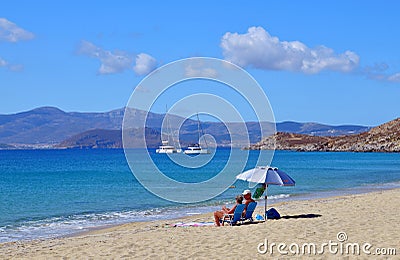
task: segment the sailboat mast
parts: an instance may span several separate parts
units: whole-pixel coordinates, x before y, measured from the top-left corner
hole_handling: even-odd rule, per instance
[[[200,130],[200,122],[199,117],[197,112],[196,116],[197,114],[197,118],[198,130],[198,143],[200,147],[200,137],[201,139]]]
[[[172,139],[171,141],[173,142],[171,142],[175,147],[175,140],[174,138],[172,129],[169,117],[166,119],[168,136],[168,140],[169,142],[171,138]],[[167,105],[166,106],[166,117],[168,113]]]
[[[204,140],[206,148],[208,148],[208,147],[204,133],[202,126],[201,126],[198,114],[197,112],[198,125],[199,141],[199,146],[200,144],[200,130],[201,128],[201,133],[204,137]]]
[[[161,129],[161,138],[162,142],[166,141],[169,142],[169,136],[168,131],[169,131],[168,127],[168,123],[167,112],[168,112],[167,105],[164,107],[166,108],[165,112],[166,110],[164,117],[165,126],[166,126],[165,128]],[[167,137],[166,136],[165,141],[163,135],[163,130],[166,129]]]

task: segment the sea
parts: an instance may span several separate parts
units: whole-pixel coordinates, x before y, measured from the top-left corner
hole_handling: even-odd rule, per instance
[[[165,220],[170,223],[175,218],[199,214],[216,210],[224,204],[234,203],[234,197],[245,189],[256,189],[245,182],[234,178],[240,172],[236,169],[224,175],[225,181],[220,193],[205,200],[191,203],[175,202],[159,197],[133,175],[123,149],[72,150],[0,150],[0,242],[40,239],[68,236],[93,229],[137,221]],[[268,186],[268,203],[293,200],[300,200],[391,189],[400,187],[400,153],[309,152],[275,151],[271,164],[289,174],[297,182],[294,187]],[[198,160],[204,160],[204,156],[210,157],[202,167],[183,167],[172,160],[168,155],[155,153],[152,149],[146,150],[155,166],[169,178],[186,183],[206,182],[221,173],[229,160],[236,160],[230,156],[233,150],[227,149],[217,149],[210,155],[199,155]],[[237,155],[245,157],[246,161],[242,171],[260,165],[260,151],[249,151],[235,150]],[[134,166],[140,170],[150,166],[145,161],[138,160]],[[143,156],[144,149],[132,150],[131,156]],[[155,185],[160,185],[161,179],[151,178]],[[194,191],[187,191],[189,201]],[[173,156],[187,156],[182,153]]]

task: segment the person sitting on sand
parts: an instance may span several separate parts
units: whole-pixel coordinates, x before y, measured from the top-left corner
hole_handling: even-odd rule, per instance
[[[245,201],[246,199],[245,204],[246,205],[243,213],[243,217],[246,213],[247,207],[249,203],[254,202],[255,202],[254,198],[253,200],[251,196],[251,191],[249,190],[244,190],[242,194],[242,196],[243,194]]]
[[[243,200],[243,196],[241,195],[237,195],[236,198],[236,204],[230,209],[228,208],[224,205],[220,211],[215,211],[214,214],[215,225],[218,226],[220,226],[220,221],[224,216],[226,214],[233,214],[238,204],[242,204]]]

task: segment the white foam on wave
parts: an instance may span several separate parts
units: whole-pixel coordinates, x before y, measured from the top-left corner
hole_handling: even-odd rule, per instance
[[[275,200],[283,199],[291,197],[290,196],[290,194],[276,194],[278,195],[274,195],[268,196],[268,199]]]
[[[0,242],[8,242],[22,240],[45,239],[69,235],[86,231],[99,227],[103,227],[131,222],[160,220],[177,218],[177,216],[194,215],[210,212],[220,209],[221,203],[212,202],[208,202],[202,205],[182,205],[149,209],[145,210],[134,210],[120,211],[101,213],[87,213],[65,216],[50,217],[45,219],[31,220],[26,220],[12,225],[0,226]]]
[[[172,212],[165,212],[163,209],[155,208],[154,209],[139,211],[125,211],[101,213],[90,213],[73,215],[61,217],[52,217],[43,219],[23,221],[12,225],[0,226],[0,242],[8,242],[20,240],[29,240],[47,238],[52,238],[71,234],[89,230],[97,227],[115,225],[135,221],[147,221],[159,219],[169,216]]]

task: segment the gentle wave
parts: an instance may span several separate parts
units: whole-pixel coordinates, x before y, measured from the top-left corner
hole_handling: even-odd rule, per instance
[[[289,194],[280,194],[276,195],[268,196],[268,199],[275,200],[283,199],[288,198],[292,195]]]
[[[4,152],[0,158],[1,171],[0,178],[7,184],[2,186],[1,193],[6,194],[0,207],[0,224],[0,242],[49,238],[69,235],[93,229],[130,222],[170,219],[209,212],[220,209],[222,204],[232,205],[236,195],[247,189],[254,189],[246,182],[238,181],[221,194],[204,202],[195,204],[175,204],[156,198],[148,193],[142,185],[133,178],[122,151],[106,150],[80,151],[63,151],[22,151]],[[400,173],[399,154],[319,153],[305,153],[277,151],[274,160],[274,165],[284,168],[296,181],[296,187],[283,188],[272,186],[268,191],[268,204],[284,201],[309,199],[366,192],[399,187]],[[203,177],[207,178],[218,169],[222,169],[230,150],[223,150],[213,163],[193,173],[188,174],[168,160],[156,156],[158,165],[172,178],[186,182],[196,182]],[[247,168],[257,164],[258,153],[250,152]],[[258,201],[260,206],[265,203],[262,196]],[[18,189],[14,188],[17,182]],[[153,185],[159,185],[158,181]]]
[[[132,222],[174,219],[174,218],[211,212],[215,210],[219,210],[221,205],[226,204],[232,204],[232,200],[216,200],[195,204],[174,206],[138,211],[133,210],[101,213],[90,213],[53,217],[37,220],[21,221],[12,225],[0,226],[0,243],[24,240],[44,239],[65,236],[77,233],[88,231],[95,228],[104,227]],[[320,192],[305,194],[284,194],[268,195],[268,203],[274,203],[287,200],[308,199],[333,196],[338,195],[332,191],[324,191]],[[339,193],[342,195],[349,194],[369,192],[376,190],[399,188],[400,182],[391,182],[393,183],[375,184],[364,185],[346,190],[341,189]],[[261,196],[259,203],[265,199]]]
[[[51,238],[63,236],[75,233],[87,231],[96,227],[103,227],[135,221],[148,221],[170,217],[172,213],[170,210],[157,209],[138,211],[111,212],[105,213],[95,213],[81,214],[62,217],[54,217],[37,220],[25,221],[11,225],[4,226],[0,227],[0,242],[9,242],[19,240],[29,240],[45,238]]]
[[[130,222],[147,221],[166,219],[171,219],[180,217],[205,213],[220,209],[221,205],[226,204],[231,204],[232,201],[223,200],[219,201],[211,201],[203,203],[199,205],[193,205],[177,206],[162,208],[155,208],[150,210],[136,211],[126,211],[99,213],[89,213],[66,216],[62,216],[52,217],[44,219],[25,221],[11,225],[4,226],[0,227],[0,242],[9,242],[21,240],[29,240],[60,237],[73,234],[88,231],[94,228],[103,227],[126,223]],[[268,200],[278,200],[288,198],[290,194],[280,194],[268,196]]]

